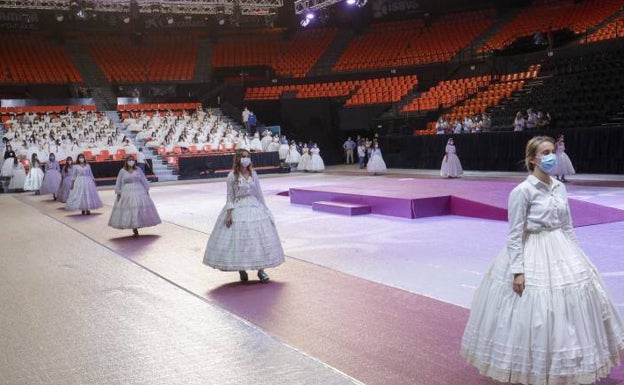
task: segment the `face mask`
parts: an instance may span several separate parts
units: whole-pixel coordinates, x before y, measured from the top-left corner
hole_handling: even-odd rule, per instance
[[[127,162],[128,166],[133,167],[135,165],[135,161],[134,160],[130,160]]]
[[[54,160],[55,162],[55,158],[54,157],[50,157],[49,160],[53,162]]]
[[[78,161],[78,163],[84,163],[84,159],[82,158],[80,158],[76,161]]]
[[[541,157],[541,161],[538,165],[539,168],[546,173],[550,173],[555,167],[557,163],[557,159],[555,154],[549,154]]]
[[[241,158],[240,161],[241,166],[246,167],[248,167],[251,163],[251,159],[247,157],[245,158]]]

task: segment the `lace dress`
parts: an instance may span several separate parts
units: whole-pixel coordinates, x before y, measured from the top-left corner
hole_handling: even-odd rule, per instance
[[[141,170],[137,168],[130,172],[124,168],[119,171],[115,187],[115,191],[117,198],[114,203],[108,225],[113,228],[120,229],[133,229],[154,226],[161,223],[161,220],[154,204],[148,193],[149,189],[149,183]]]
[[[103,205],[98,193],[90,165],[87,164],[83,166],[79,165],[74,166],[72,172],[73,187],[71,190],[64,209],[71,211],[78,210],[91,210],[103,207]]]

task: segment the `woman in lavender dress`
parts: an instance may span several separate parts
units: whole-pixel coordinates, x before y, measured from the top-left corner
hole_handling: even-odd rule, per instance
[[[60,167],[59,163],[55,159],[55,154],[51,153],[48,161],[45,168],[45,172],[43,182],[41,189],[41,194],[45,195],[48,194],[52,194],[54,200],[57,200],[56,194],[59,188],[62,178],[60,171]]]
[[[66,158],[65,164],[62,169],[61,174],[62,177],[60,185],[56,193],[56,197],[59,202],[66,203],[70,193],[71,189],[73,170],[73,160],[71,156]]]
[[[132,229],[134,238],[139,236],[138,228],[154,226],[161,223],[161,220],[154,204],[149,195],[149,183],[143,173],[137,166],[133,155],[127,155],[124,167],[119,171],[115,187],[116,198],[108,225],[113,228],[120,229]]]
[[[80,210],[83,215],[90,215],[90,210],[101,208],[103,205],[98,193],[90,165],[86,161],[84,154],[79,154],[77,158],[77,165],[73,167],[71,191],[65,206],[66,209],[71,211]]]

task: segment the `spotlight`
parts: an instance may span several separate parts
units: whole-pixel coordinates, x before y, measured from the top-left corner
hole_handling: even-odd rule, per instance
[[[310,21],[311,20],[307,18],[303,18],[300,22],[300,25],[303,27],[307,27],[309,25]]]
[[[60,14],[58,14],[57,16],[56,14],[56,19],[58,22],[62,22],[64,19],[64,15]]]
[[[167,23],[170,25],[174,23],[174,19],[171,17],[170,16],[167,20]]]
[[[126,24],[130,23],[131,20],[129,16],[125,16],[123,19],[123,22]]]
[[[77,11],[76,16],[77,18],[81,19],[85,19],[87,18],[87,14],[85,10],[81,9]]]
[[[355,5],[356,1],[357,0],[348,0],[345,2],[349,5]]]
[[[315,18],[315,17],[314,13],[310,12],[306,13],[305,17],[306,19],[311,21],[311,20]]]
[[[356,0],[356,6],[362,8],[360,7],[364,7],[367,3],[368,0]]]

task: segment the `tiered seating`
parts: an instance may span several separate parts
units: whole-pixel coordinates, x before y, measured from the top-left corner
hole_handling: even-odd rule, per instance
[[[145,36],[140,44],[128,37],[122,36],[98,36],[84,37],[85,43],[100,68],[109,81],[116,82],[138,82],[181,81],[192,80],[193,76],[197,51],[197,41],[194,35],[177,36],[151,35]]]
[[[424,21],[418,20],[378,23],[372,25],[367,33],[353,40],[339,59],[333,69],[337,71],[346,71],[422,64],[447,61],[471,41],[488,28],[491,22],[486,16],[486,11],[476,11],[443,16],[429,27],[425,26]]]
[[[419,98],[414,99],[411,103],[406,105],[402,108],[402,112],[424,111],[431,110],[437,110],[442,105],[445,109],[466,98],[471,94],[476,93],[479,87],[483,87],[487,85],[492,81],[491,76],[483,76],[449,80],[441,82],[427,91],[422,93]]]
[[[484,51],[504,48],[520,37],[531,36],[538,31],[544,33],[569,28],[575,33],[582,33],[601,22],[614,13],[622,6],[621,0],[589,0],[578,2],[571,0],[564,0],[537,6],[532,6],[521,11],[516,18],[502,28],[500,32],[491,38],[485,45]]]
[[[329,46],[336,34],[337,29],[333,28],[302,30],[297,31],[293,38],[281,44],[281,54],[273,59],[271,65],[275,70],[277,75],[281,76],[304,77],[310,70]]]
[[[175,115],[179,115],[184,111],[190,111],[197,110],[197,108],[201,107],[201,103],[197,102],[193,102],[191,103],[145,103],[139,104],[117,105],[117,111],[121,112],[121,117],[124,119],[132,117],[133,113],[140,112],[150,116],[150,117],[157,114],[163,116],[170,112]]]
[[[40,115],[50,114],[51,118],[55,118],[60,114],[66,113],[68,111],[72,112],[87,111],[95,112],[98,108],[94,105],[58,105],[56,106],[34,106],[12,107],[0,107],[0,119],[3,123],[9,120],[16,115],[19,117],[25,114],[35,114],[39,117]]]
[[[2,43],[0,47],[0,83],[82,83],[82,78],[62,48],[47,40],[43,37],[35,34],[30,35],[5,34],[1,35]]]
[[[278,29],[255,30],[253,34],[223,36],[219,42],[213,46],[212,59],[212,66],[216,68],[223,67],[267,66],[269,67],[274,57],[278,56],[281,39],[282,30]]]
[[[416,86],[418,80],[416,75],[392,77],[365,80],[360,83],[360,86],[354,95],[346,101],[345,106],[351,106],[371,104],[392,103],[397,102]]]
[[[580,40],[581,43],[588,43],[617,38],[624,37],[624,15],[611,22],[607,24],[586,38]]]
[[[278,100],[284,92],[293,92],[296,98],[344,97],[354,94],[346,101],[346,106],[397,102],[411,90],[417,83],[417,79],[416,75],[409,75],[361,80],[334,82],[304,84],[282,85],[263,87],[253,87],[247,88],[245,95],[245,100]]]

